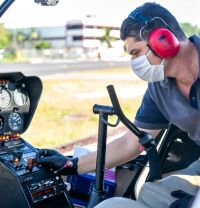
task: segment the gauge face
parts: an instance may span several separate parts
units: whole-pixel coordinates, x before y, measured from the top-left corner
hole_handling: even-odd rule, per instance
[[[16,105],[21,106],[25,105],[27,101],[27,96],[24,90],[20,89],[16,89],[14,92],[14,100],[16,104]]]
[[[11,101],[11,96],[9,92],[7,91],[9,90],[3,89],[1,90],[0,91],[0,108],[4,108],[8,107]]]
[[[22,129],[23,123],[22,118],[20,114],[13,112],[15,113],[12,113],[9,115],[8,122],[10,129],[14,131],[18,131]]]

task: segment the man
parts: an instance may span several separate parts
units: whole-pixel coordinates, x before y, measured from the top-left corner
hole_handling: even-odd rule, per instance
[[[133,11],[123,22],[121,28],[121,38],[124,42],[128,52],[131,56],[131,63],[134,73],[140,78],[148,82],[148,87],[144,96],[140,107],[136,115],[134,123],[138,127],[149,133],[154,137],[159,133],[160,129],[167,128],[168,123],[170,122],[187,132],[191,139],[198,143],[200,142],[200,114],[199,110],[200,106],[200,97],[196,97],[200,91],[199,72],[200,39],[198,36],[194,36],[189,39],[187,38],[174,17],[168,10],[155,3],[146,3]],[[146,183],[142,188],[139,199],[144,205],[138,204],[138,206],[167,208],[176,200],[180,201],[186,198],[187,194],[181,198],[180,195],[171,196],[171,192],[180,189],[193,195],[196,193],[199,179],[191,181],[183,175],[187,174],[196,176],[200,170],[200,164],[198,160],[178,175],[154,183]],[[63,174],[73,174],[90,172],[95,171],[96,152],[87,155],[79,158],[71,159],[65,157],[53,150],[40,150],[37,156],[38,163],[48,166],[59,171]],[[137,137],[128,131],[123,136],[107,145],[106,158],[106,167],[112,167],[126,162],[141,154],[141,149]],[[122,199],[124,206],[115,201],[120,199],[117,198],[112,201],[106,201],[102,203],[112,203],[103,207],[134,207],[134,202],[127,199]],[[164,33],[158,37],[159,32]],[[158,194],[163,195],[157,198]],[[120,148],[120,151],[115,152]]]

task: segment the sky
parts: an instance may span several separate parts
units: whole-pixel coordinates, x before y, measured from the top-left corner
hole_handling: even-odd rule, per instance
[[[15,0],[15,1],[2,17],[0,19],[0,23],[4,23],[5,27],[10,28],[38,27],[47,26],[64,26],[68,20],[75,19],[80,19],[86,15],[94,15],[103,22],[109,23],[114,25],[120,26],[124,18],[136,7],[146,2],[147,1],[141,0],[59,0],[58,6],[51,7],[47,7],[36,4],[33,0]],[[179,22],[188,22],[194,25],[200,26],[200,0],[155,0],[152,2],[156,2],[167,8],[171,12],[172,12]],[[0,3],[4,1],[0,0]]]

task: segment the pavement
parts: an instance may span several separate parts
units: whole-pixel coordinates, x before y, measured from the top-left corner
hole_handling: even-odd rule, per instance
[[[116,61],[94,60],[71,60],[65,59],[63,60],[55,59],[49,60],[50,59],[46,60],[42,60],[41,62],[29,63],[1,63],[0,66],[0,73],[11,72],[16,72],[20,71],[21,72],[25,75],[30,76],[34,75],[39,76],[53,75],[60,74],[68,74],[72,72],[88,71],[97,70],[101,70],[119,68],[130,67],[130,62],[128,61]]]

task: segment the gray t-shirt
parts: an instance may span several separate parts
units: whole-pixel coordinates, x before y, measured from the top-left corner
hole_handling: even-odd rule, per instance
[[[169,122],[177,126],[184,131],[188,133],[189,137],[197,143],[200,144],[200,83],[200,72],[198,78],[191,88],[190,93],[190,102],[181,94],[176,85],[174,79],[170,78],[166,78],[164,81],[151,83],[148,84],[148,88],[145,94],[141,105],[136,115],[134,123],[138,127],[150,129],[155,129],[166,128]],[[195,45],[198,51],[200,58],[200,37],[195,35],[190,38],[190,39]],[[181,68],[180,71],[181,74]]]

